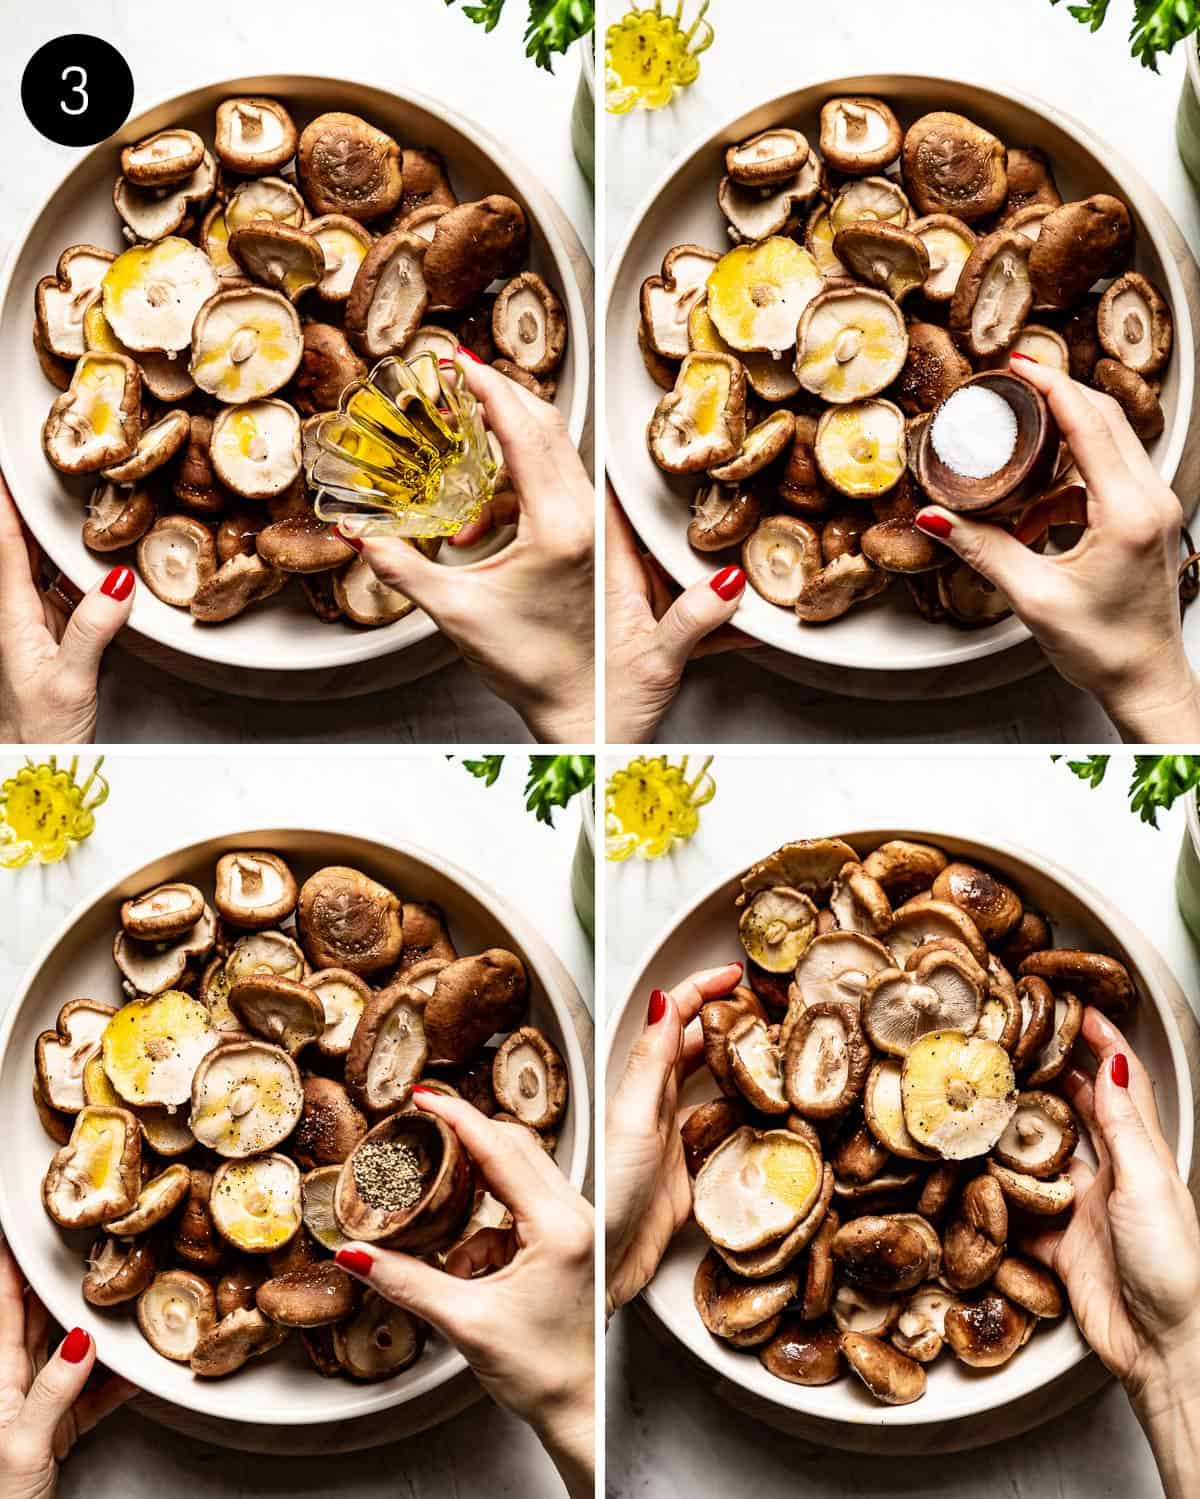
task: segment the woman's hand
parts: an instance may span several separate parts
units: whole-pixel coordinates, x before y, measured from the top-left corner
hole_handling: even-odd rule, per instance
[[[591,742],[594,738],[594,491],[558,410],[461,349],[466,384],[483,405],[489,426],[499,440],[518,496],[516,537],[500,552],[474,564],[451,568],[436,564],[403,540],[344,536],[383,581],[410,597],[429,614],[491,690],[513,705],[539,742]],[[480,530],[477,525],[466,534],[476,540]]]
[[[721,652],[752,647],[754,642],[729,625],[744,592],[747,577],[739,566],[724,566],[708,580],[696,583],[677,595],[671,579],[653,559],[641,553],[633,531],[610,485],[606,488],[606,740],[611,743],[652,742],[658,725],[677,694],[687,662]]]
[[[355,1242],[338,1252],[337,1262],[363,1282],[437,1328],[459,1349],[490,1396],[531,1425],[552,1458],[573,1499],[592,1499],[594,1466],[594,1234],[592,1210],[525,1127],[491,1120],[464,1101],[417,1086],[413,1103],[440,1118],[455,1131],[492,1194],[507,1207],[514,1220],[516,1253],[507,1266],[474,1280],[467,1255],[450,1256],[445,1272],[411,1256]]]
[[[1044,529],[1034,513],[1011,534],[998,526],[973,521],[937,506],[926,506],[915,519],[920,530],[945,543],[1005,594],[1056,670],[1070,683],[1095,695],[1126,741],[1167,742],[1200,740],[1200,700],[1183,645],[1178,588],[1182,515],[1178,499],[1157,473],[1118,404],[1111,397],[1074,382],[1065,373],[1015,355],[1012,368],[1045,395],[1087,488],[1086,529],[1076,545],[1061,555],[1037,555],[1025,545]]]
[[[1120,1031],[1097,1010],[1087,1008],[1081,1034],[1099,1064],[1094,1080],[1075,1067],[1065,1075],[1064,1091],[1091,1137],[1099,1161],[1096,1172],[1076,1158],[1068,1170],[1076,1188],[1074,1211],[1066,1228],[1037,1234],[1023,1246],[1064,1280],[1080,1330],[1108,1369],[1121,1380],[1153,1445],[1168,1497],[1182,1496],[1200,1464],[1200,1231],[1196,1209],[1159,1125],[1152,1082]]]
[[[36,545],[27,538],[6,483],[0,475],[0,742],[18,744],[91,742],[96,730],[98,675],[103,652],[128,621],[136,579],[130,567],[117,566],[71,610],[67,600],[41,594],[35,580],[42,559]]]
[[[653,1276],[671,1240],[692,1212],[692,1186],[684,1161],[677,1109],[680,1086],[703,1062],[703,1042],[697,1017],[704,1003],[730,993],[740,980],[743,966],[737,962],[693,974],[670,991],[655,990],[649,1002],[646,1024],[631,1053],[623,1078],[606,1111],[606,1207],[607,1317],[639,1293]]]
[[[69,1453],[77,1440],[136,1392],[136,1387],[113,1375],[89,1390],[84,1387],[96,1364],[95,1343],[82,1328],[71,1331],[52,1356],[48,1356],[49,1319],[46,1310],[26,1285],[7,1244],[0,1241],[0,1499],[50,1499],[57,1489],[58,1465]]]

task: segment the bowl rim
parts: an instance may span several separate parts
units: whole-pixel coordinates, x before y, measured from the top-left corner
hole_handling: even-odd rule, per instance
[[[555,268],[566,312],[572,350],[576,350],[571,401],[565,416],[573,445],[578,449],[583,437],[590,398],[593,360],[584,301],[551,210],[567,215],[529,167],[486,128],[417,89],[398,93],[394,87],[349,77],[300,72],[245,74],[155,96],[108,137],[73,157],[20,224],[0,270],[0,318],[10,302],[16,272],[34,228],[76,173],[85,169],[102,153],[139,138],[145,118],[168,108],[196,109],[207,96],[229,92],[267,94],[281,86],[335,99],[357,90],[389,96],[400,103],[425,111],[498,163],[531,210]],[[217,630],[193,634],[185,645],[167,637],[155,624],[160,608],[171,608],[139,589],[126,630],[163,649],[214,665],[282,674],[336,669],[412,649],[439,633],[433,618],[419,608],[412,613],[411,637],[400,646],[387,641],[388,627],[335,634],[298,661],[291,652],[279,652],[279,659],[237,643],[220,644],[230,633]],[[0,468],[12,473],[5,402],[0,400]],[[56,566],[60,565],[34,524],[43,508],[28,517],[18,504],[21,516]]]
[[[816,832],[809,836],[841,837],[853,845],[899,838],[929,842],[953,851],[974,847],[1026,865],[1068,890],[1116,937],[1136,963],[1146,982],[1146,994],[1162,1025],[1179,1093],[1179,1140],[1175,1155],[1181,1176],[1188,1181],[1195,1144],[1195,1101],[1186,1054],[1174,1015],[1166,1005],[1159,1003],[1156,980],[1144,953],[1174,974],[1153,943],[1119,911],[1107,895],[1060,863],[1018,843],[929,828],[867,826]],[[950,1415],[933,1411],[922,1415],[923,1400],[905,1406],[863,1407],[833,1416],[774,1400],[756,1389],[755,1397],[830,1425],[918,1427],[972,1419],[1035,1393],[1080,1366],[1092,1352],[1079,1333],[1080,1353],[1070,1364],[998,1405]],[[604,1054],[606,1100],[624,1073],[624,1064],[613,1065],[619,1028],[636,996],[635,981],[646,971],[658,952],[695,913],[747,870],[745,860],[728,865],[723,876],[711,880],[661,927],[630,970],[629,988],[608,1016]],[[731,1379],[728,1369],[717,1359],[724,1346],[712,1338],[683,1346],[725,1382]],[[639,1298],[674,1339],[679,1336],[655,1300],[652,1277]]]
[[[427,846],[408,842],[388,842],[338,828],[308,825],[222,828],[213,834],[142,858],[79,901],[33,957],[0,1022],[0,1073],[9,1055],[13,1032],[38,975],[78,921],[153,864],[192,857],[215,844],[269,847],[271,838],[285,832],[288,836],[330,838],[368,850],[368,859],[377,850],[419,860],[454,882],[492,913],[526,955],[559,1025],[570,1086],[574,1120],[571,1167],[566,1179],[581,1192],[589,1165],[591,1137],[591,1099],[581,1044],[553,979],[530,956],[530,937],[562,962],[521,911],[514,909],[494,887]],[[447,1340],[448,1360],[443,1372],[413,1381],[407,1390],[386,1392],[384,1385],[348,1385],[349,1390],[362,1397],[353,1410],[319,1414],[306,1412],[292,1420],[280,1404],[257,1405],[245,1400],[236,1419],[241,1424],[287,1427],[327,1420],[348,1421],[407,1403],[443,1386],[470,1369],[465,1357]],[[149,1395],[176,1407],[227,1420],[231,1419],[223,1405],[213,1406],[205,1392],[228,1382],[195,1380],[188,1387],[189,1399],[169,1398],[146,1386],[141,1372],[127,1365],[120,1355],[104,1359],[111,1371],[131,1379]],[[74,1326],[80,1310],[53,1292],[46,1294],[35,1266],[22,1265],[35,1292],[62,1326]],[[29,1205],[10,1200],[8,1173],[0,1169],[0,1235],[12,1246],[8,1224],[29,1217]]]
[[[936,88],[949,83],[990,100],[1017,106],[1067,134],[1115,178],[1146,229],[1167,285],[1176,334],[1185,327],[1188,338],[1177,342],[1178,414],[1170,439],[1157,466],[1166,483],[1174,486],[1182,459],[1195,397],[1197,337],[1185,288],[1173,254],[1161,236],[1153,189],[1139,181],[1131,187],[1124,178],[1126,169],[1138,170],[1083,120],[1022,89],[1004,91],[971,77],[946,78],[917,72],[859,73],[830,78],[808,77],[788,90],[742,106],[724,116],[700,138],[684,146],[652,183],[636,207],[607,263],[602,323],[604,341],[607,346],[615,285],[644,230],[646,218],[680,173],[735,130],[746,117],[770,111],[781,118],[799,95],[817,92],[885,94],[891,86]],[[987,628],[963,631],[962,638],[941,648],[913,649],[903,667],[893,665],[882,644],[874,661],[846,661],[838,651],[823,644],[837,638],[827,625],[821,632],[798,630],[793,641],[767,640],[759,623],[738,613],[737,626],[769,648],[805,660],[853,671],[885,670],[900,675],[965,664],[1015,649],[1033,637],[1016,615]],[[617,496],[638,498],[642,489],[625,471],[622,457],[629,433],[617,434],[613,427],[617,403],[607,398],[616,362],[606,361],[604,368],[607,466]],[[682,588],[703,576],[703,559],[687,574],[654,555]],[[630,513],[630,522],[638,529],[638,514]]]

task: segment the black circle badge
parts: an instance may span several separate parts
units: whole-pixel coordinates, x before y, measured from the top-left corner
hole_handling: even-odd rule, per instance
[[[112,135],[125,123],[133,103],[134,85],[131,70],[120,52],[104,39],[85,34],[60,35],[37,49],[24,69],[21,87],[22,106],[30,122],[42,136],[60,145],[79,147],[94,145]]]

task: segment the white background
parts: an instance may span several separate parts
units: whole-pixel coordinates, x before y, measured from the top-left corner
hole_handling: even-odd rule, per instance
[[[712,0],[708,11],[717,39],[702,57],[700,79],[662,112],[607,117],[606,261],[650,188],[671,163],[724,121],[764,99],[824,79],[858,73],[905,72],[974,80],[1003,92],[1006,86],[1049,101],[1085,122],[1134,163],[1171,209],[1195,254],[1200,252],[1200,203],[1175,150],[1175,113],[1185,66],[1181,47],[1161,63],[1158,77],[1130,57],[1126,35],[1133,12],[1132,0],[1114,0],[1104,29],[1093,36],[1067,13],[1067,0],[1053,10],[1047,0],[811,0]],[[661,742],[886,742],[890,741],[1093,742],[1117,737],[1098,706],[1049,672],[985,696],[935,703],[883,703],[840,698],[789,682],[742,658],[717,657],[690,667],[683,691],[658,732]],[[1200,658],[1200,612],[1193,609],[1186,631],[1194,660]],[[607,14],[614,19],[626,9],[623,0],[608,0]],[[686,16],[694,15],[698,0],[686,0]]]
[[[569,876],[580,821],[578,804],[556,813],[554,829],[538,823],[522,804],[526,755],[510,754],[498,781],[489,789],[445,756],[401,757],[386,753],[344,758],[274,752],[237,757],[110,754],[104,764],[112,795],[96,814],[96,831],[61,864],[0,873],[0,996],[6,1005],[36,954],[76,905],[164,850],[222,832],[278,825],[326,827],[383,841],[406,841],[442,854],[500,892],[536,927],[569,970],[588,1004],[592,1004],[592,956],[572,907]],[[121,1412],[82,1445],[62,1471],[61,1499],[158,1499],[186,1494],[192,1499],[308,1494],[350,1499],[387,1494],[412,1499],[480,1498],[507,1495],[546,1499],[562,1492],[550,1462],[526,1425],[485,1401],[445,1424],[399,1445],[342,1457],[286,1460],[225,1451],[180,1437],[130,1412]],[[10,754],[0,756],[0,781],[23,762]]]
[[[605,1033],[647,951],[702,889],[788,840],[874,826],[928,827],[984,840],[992,838],[1044,854],[1104,892],[1156,945],[1195,1005],[1200,992],[1200,957],[1176,909],[1173,874],[1184,830],[1182,804],[1159,818],[1159,831],[1142,824],[1126,805],[1131,757],[1115,756],[1102,787],[1093,791],[1043,752],[902,755],[887,751],[866,755],[823,752],[752,757],[721,753],[711,767],[718,789],[692,841],[661,862],[607,865],[607,957]],[[607,1337],[607,1453],[609,1494],[674,1499],[745,1489],[757,1499],[793,1499],[798,1492],[816,1499],[893,1499],[915,1494],[958,1499],[1046,1499],[1150,1499],[1161,1491],[1148,1447],[1120,1389],[1111,1386],[1063,1421],[1009,1443],[917,1464],[841,1454],[788,1438],[738,1412],[698,1386],[662,1328],[652,1333],[631,1307],[617,1317]],[[740,956],[731,922],[731,958]]]
[[[202,0],[202,4],[175,0],[58,0],[53,6],[4,0],[0,71],[0,136],[5,152],[0,181],[0,256],[8,253],[13,236],[78,153],[43,140],[28,122],[20,105],[20,79],[25,63],[39,45],[56,36],[82,31],[103,37],[119,49],[132,69],[136,90],[133,115],[157,99],[227,77],[288,71],[346,77],[404,94],[406,87],[434,98],[488,130],[529,167],[572,220],[586,248],[593,244],[591,193],[573,157],[568,126],[580,65],[576,53],[557,61],[551,76],[525,58],[522,36],[527,5],[514,0],[491,36],[439,0]],[[190,686],[118,652],[110,652],[101,686],[100,742],[264,743],[279,740],[362,742],[517,741],[529,737],[516,714],[490,694],[458,663],[403,689],[342,702],[331,712],[327,704],[261,704]]]

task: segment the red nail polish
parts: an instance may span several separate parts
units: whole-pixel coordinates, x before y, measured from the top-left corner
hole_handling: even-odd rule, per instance
[[[373,1264],[372,1256],[364,1251],[355,1249],[342,1249],[337,1252],[335,1259],[337,1264],[351,1273],[362,1276],[370,1275]]]
[[[938,539],[946,539],[951,533],[952,525],[949,519],[939,514],[933,513],[919,513],[915,519],[916,527],[923,532]]]
[[[437,1093],[437,1089],[421,1084],[415,1084],[411,1090],[413,1094],[422,1093],[431,1095]]]
[[[60,1352],[63,1360],[71,1364],[78,1364],[86,1356],[91,1344],[90,1336],[84,1329],[77,1327],[70,1331],[60,1347]]]
[[[118,602],[124,602],[131,594],[135,585],[135,575],[128,566],[117,566],[110,571],[101,586],[102,593]]]
[[[740,960],[733,960],[730,965],[738,968],[740,976],[744,974],[744,966]]]
[[[471,349],[461,345],[457,345],[457,353],[465,356],[476,363],[484,363]]]
[[[1128,1088],[1129,1076],[1128,1058],[1123,1054],[1119,1053],[1112,1058],[1111,1067],[1111,1074],[1113,1082],[1122,1089]]]
[[[339,539],[349,546],[356,552],[362,553],[363,548],[363,543],[361,539],[349,535],[341,531],[340,528],[334,528]]]
[[[1010,355],[1011,361],[1021,361],[1033,363],[1040,363],[1034,356],[1028,355],[1024,353],[1013,351]]]
[[[710,587],[723,601],[730,601],[740,595],[745,586],[746,578],[742,569],[734,564],[721,570],[710,579]]]
[[[647,1024],[651,1026],[658,1023],[666,1012],[667,996],[663,990],[655,988],[650,998],[647,1013]]]

